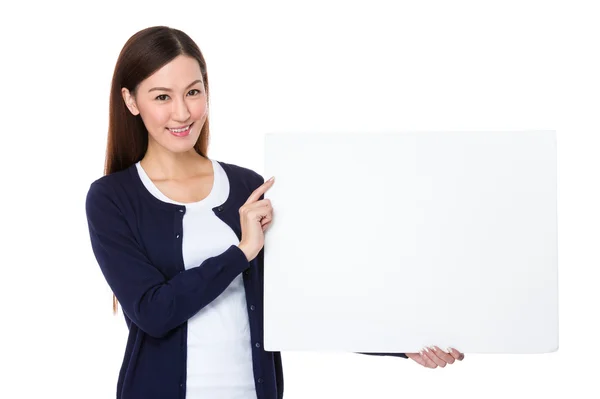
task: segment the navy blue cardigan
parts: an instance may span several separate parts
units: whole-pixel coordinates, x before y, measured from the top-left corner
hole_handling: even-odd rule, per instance
[[[186,206],[164,202],[155,197],[144,187],[134,164],[124,170],[99,178],[90,185],[85,204],[92,250],[107,282],[120,303],[129,332],[124,357],[118,378],[116,399],[185,399],[187,354],[187,320],[222,293],[238,274],[243,273],[251,335],[253,368],[258,399],[279,399],[283,397],[284,383],[280,352],[271,352],[263,350],[263,275],[264,247],[250,263],[240,248],[233,244],[223,253],[205,260],[199,267],[185,269],[182,252],[183,217],[186,211]],[[241,231],[239,209],[255,189],[264,183],[264,177],[250,169],[218,161],[226,173],[230,183],[230,195],[224,203],[212,209],[216,216],[229,226],[241,241]],[[407,356],[401,353],[367,353],[377,355]]]

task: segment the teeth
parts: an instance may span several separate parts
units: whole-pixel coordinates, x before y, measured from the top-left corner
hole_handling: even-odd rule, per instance
[[[187,127],[180,129],[170,129],[169,127],[169,131],[170,130],[177,133],[177,132],[181,132],[186,131],[189,127],[188,125]]]

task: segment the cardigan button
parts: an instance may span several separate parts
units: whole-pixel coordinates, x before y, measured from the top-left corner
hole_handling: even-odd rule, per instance
[[[264,382],[263,378],[258,378],[258,383],[263,383]]]
[[[255,310],[255,306],[253,305],[251,305],[250,308],[250,310],[253,310],[251,311]]]
[[[250,271],[248,270],[247,270],[243,272],[245,276],[249,276]]]
[[[257,342],[255,345],[257,348],[260,348],[261,344]]]
[[[222,212],[223,210],[223,206],[219,206],[218,209],[219,212]]]

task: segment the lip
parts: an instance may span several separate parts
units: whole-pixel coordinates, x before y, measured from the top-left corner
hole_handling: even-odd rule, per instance
[[[191,129],[193,126],[194,122],[192,122],[189,126],[189,127],[186,131],[179,133],[174,132],[168,129],[167,127],[166,130],[171,134],[177,137],[186,137],[190,135]]]
[[[184,128],[188,126],[190,126],[194,123],[189,124],[191,125],[184,125],[177,127],[168,127],[168,129],[180,129]]]

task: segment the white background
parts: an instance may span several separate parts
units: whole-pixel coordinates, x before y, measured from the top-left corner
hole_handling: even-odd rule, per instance
[[[1,3],[0,22],[2,95],[0,108],[3,138],[0,160],[2,205],[1,236],[2,253],[0,398],[113,398],[125,345],[126,329],[122,314],[112,316],[112,297],[92,254],[83,204],[90,182],[102,175],[106,137],[109,87],[114,64],[125,41],[138,30],[155,25],[168,25],[185,31],[198,43],[207,60],[211,94],[211,138],[210,157],[263,171],[263,133],[283,131],[469,130],[555,129],[558,136],[559,352],[545,355],[468,355],[462,363],[429,370],[411,360],[336,353],[283,353],[286,398],[460,398],[593,397],[598,394],[598,278],[600,230],[598,183],[599,157],[600,61],[597,57],[600,26],[594,1],[463,1],[365,2],[299,1],[199,2],[176,1],[109,3]],[[427,296],[427,281],[415,281],[422,289]]]

